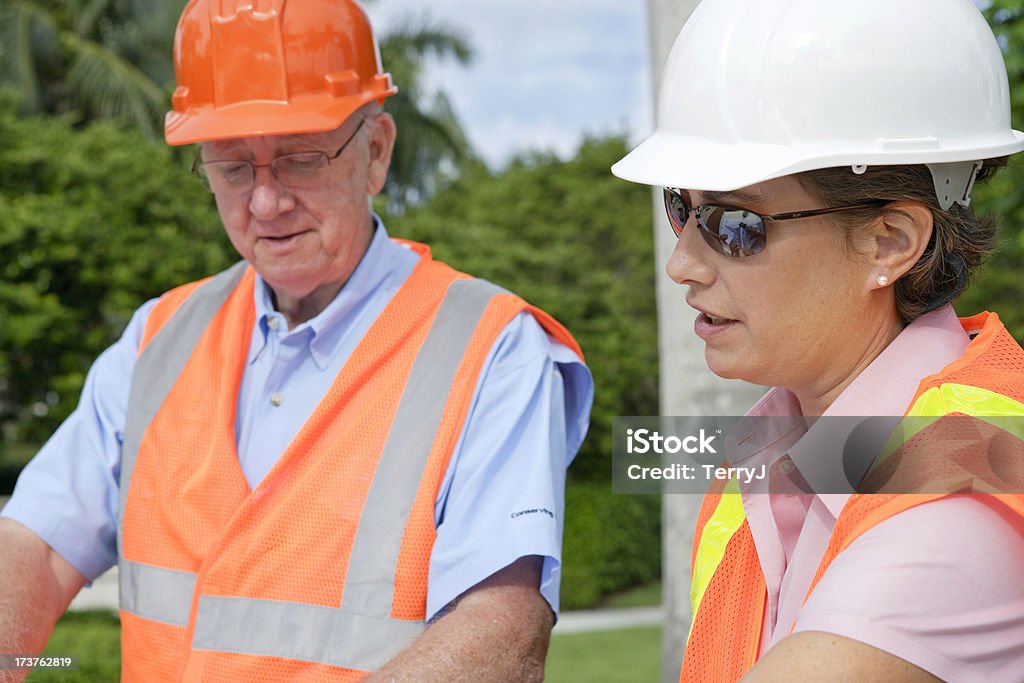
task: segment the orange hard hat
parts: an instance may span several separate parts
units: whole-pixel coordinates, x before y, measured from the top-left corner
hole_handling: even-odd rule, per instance
[[[379,51],[364,9],[354,0],[205,0],[190,0],[178,23],[174,47],[176,87],[165,121],[165,140],[171,145],[253,136],[315,132],[334,129],[362,105],[397,93],[389,75],[381,71]]]

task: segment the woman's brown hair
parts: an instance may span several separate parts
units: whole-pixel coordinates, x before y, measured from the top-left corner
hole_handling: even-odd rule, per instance
[[[976,216],[973,209],[954,204],[947,210],[942,209],[937,199],[932,174],[925,164],[901,166],[873,166],[860,175],[854,173],[849,166],[811,171],[795,175],[804,189],[821,199],[828,206],[846,206],[878,200],[919,202],[932,211],[934,225],[930,241],[917,263],[894,284],[897,310],[905,325],[925,313],[950,303],[967,288],[973,274],[997,245],[995,216]],[[835,215],[834,220],[852,235],[869,220],[878,216],[884,211],[884,206]],[[986,160],[978,176],[977,183],[986,180],[1007,163],[1007,158]]]

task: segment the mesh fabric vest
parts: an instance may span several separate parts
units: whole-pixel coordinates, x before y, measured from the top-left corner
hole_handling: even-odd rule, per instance
[[[432,261],[425,246],[412,245],[422,256],[418,265],[359,343],[316,409],[261,483],[251,491],[239,465],[234,432],[236,403],[254,323],[254,273],[243,264],[211,280],[187,285],[164,295],[150,316],[133,381],[122,466],[122,509],[120,529],[123,679],[131,681],[354,681],[386,662],[425,629],[428,565],[435,537],[434,506],[441,481],[467,415],[482,366],[495,339],[515,314],[529,310],[552,336],[578,352],[575,342],[552,318],[505,291]]]
[[[731,482],[716,482],[704,499],[697,525],[697,538],[692,557],[694,618],[679,680],[694,683],[737,682],[755,664],[760,650],[767,602],[767,591],[752,535],[744,515],[738,486]],[[991,429],[1012,462],[1021,462],[1023,438],[1017,423],[1024,414],[1024,352],[993,313],[984,313],[961,321],[966,332],[975,335],[963,357],[922,382],[905,415],[916,419],[926,416],[1004,416],[1010,419],[982,423],[982,427]],[[936,420],[913,434],[899,450],[902,457],[912,462],[921,484],[949,475],[949,470],[977,472],[985,469],[984,476],[974,479],[982,490],[991,478],[1001,485],[992,490],[1021,491],[1018,472],[993,472],[973,448],[934,463],[934,446],[958,442],[955,432],[976,421],[945,420]],[[852,494],[840,514],[808,592],[808,597],[837,555],[868,529],[900,512],[956,493]],[[1024,517],[1024,495],[1003,493],[969,494],[984,503]],[[900,490],[913,490],[914,481],[901,480]]]

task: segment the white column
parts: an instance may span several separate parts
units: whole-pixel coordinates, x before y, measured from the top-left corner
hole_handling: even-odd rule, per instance
[[[704,361],[703,342],[695,336],[692,326],[696,313],[685,304],[685,288],[674,283],[664,274],[664,265],[675,243],[664,212],[660,188],[655,188],[653,198],[659,331],[661,415],[742,415],[763,392],[762,388],[739,382],[721,380],[708,370]],[[677,681],[690,621],[690,558],[693,534],[700,503],[698,496],[676,494],[663,496],[663,605],[665,612],[663,638],[662,683],[673,683]],[[664,65],[677,34],[699,0],[647,0],[653,91],[656,99]]]

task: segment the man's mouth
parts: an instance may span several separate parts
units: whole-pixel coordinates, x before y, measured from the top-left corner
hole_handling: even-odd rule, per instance
[[[298,231],[282,235],[271,235],[263,236],[261,239],[276,243],[282,243],[302,235],[307,231]]]

